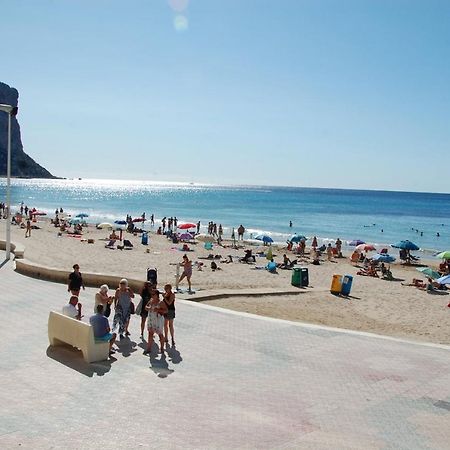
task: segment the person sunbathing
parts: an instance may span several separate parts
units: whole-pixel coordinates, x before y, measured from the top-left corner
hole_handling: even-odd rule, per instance
[[[245,249],[245,253],[244,257],[241,258],[240,261],[243,262],[247,263],[251,261],[254,262],[256,262],[256,258],[255,257],[252,253],[252,250],[250,249],[246,250]]]
[[[283,263],[277,264],[277,268],[278,267],[281,269],[291,269],[297,262],[297,260],[292,261],[288,258],[286,254],[284,254],[283,257]]]
[[[364,269],[364,268],[357,272],[358,275],[375,277],[379,278],[379,276],[377,272],[376,271],[375,266],[374,268],[371,264],[367,269]]]
[[[427,285],[426,284],[423,280],[419,279],[413,278],[411,283],[401,283],[402,285],[407,286],[413,286],[418,288],[425,289]]]

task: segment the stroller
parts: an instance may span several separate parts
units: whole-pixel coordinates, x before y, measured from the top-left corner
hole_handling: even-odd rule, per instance
[[[147,281],[151,283],[154,286],[158,285],[157,284],[157,269],[155,268],[148,268],[147,271]]]

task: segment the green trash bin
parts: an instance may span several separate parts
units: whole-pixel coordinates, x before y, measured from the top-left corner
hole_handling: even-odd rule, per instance
[[[293,268],[292,273],[291,281],[291,285],[299,287],[302,285],[301,270],[301,268],[295,267],[297,268]]]

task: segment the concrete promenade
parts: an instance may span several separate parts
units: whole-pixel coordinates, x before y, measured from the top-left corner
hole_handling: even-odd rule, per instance
[[[118,342],[119,350],[108,362],[85,364],[79,351],[66,347],[48,348],[47,323],[49,309],[59,311],[69,298],[64,285],[29,278],[14,272],[11,261],[0,268],[0,315],[2,319],[0,357],[0,448],[91,448],[95,449],[138,448],[229,449],[265,448],[294,449],[450,449],[450,348],[412,343],[237,313],[178,299],[175,325],[177,345],[163,357],[155,352],[149,357],[143,356],[143,345],[139,337],[139,317],[132,317],[131,337]],[[80,296],[86,320],[93,310],[95,289],[88,288]],[[4,252],[0,252],[0,261],[4,261]]]

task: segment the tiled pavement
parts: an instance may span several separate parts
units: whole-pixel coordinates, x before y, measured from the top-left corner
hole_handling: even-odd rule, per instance
[[[165,358],[155,353],[149,358],[143,355],[138,330],[138,317],[133,319],[131,339],[120,342],[120,350],[111,361],[86,365],[78,352],[68,348],[48,348],[47,331],[48,310],[61,308],[68,298],[65,286],[20,276],[12,270],[12,262],[0,268],[0,315],[2,319],[0,357],[0,448],[181,448],[190,449],[223,448],[364,449],[450,449],[450,348],[416,344],[229,312],[201,304],[177,300],[176,337],[177,345]],[[87,289],[81,294],[86,316],[92,309],[95,290]]]

